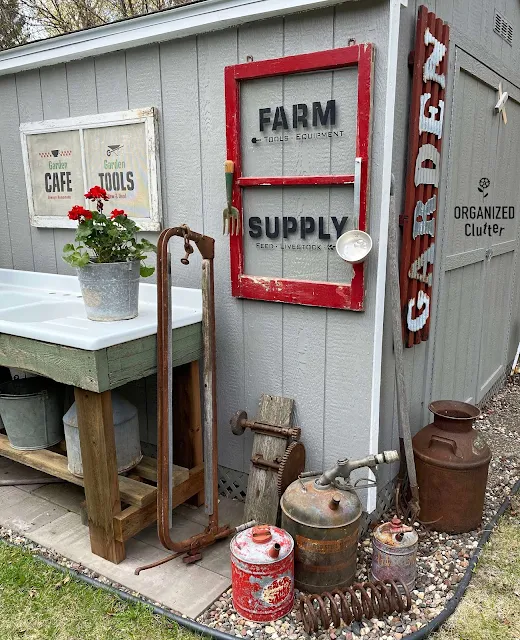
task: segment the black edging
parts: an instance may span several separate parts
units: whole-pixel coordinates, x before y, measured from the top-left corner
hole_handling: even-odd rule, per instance
[[[463,577],[458,586],[453,596],[447,603],[444,609],[433,619],[426,625],[422,627],[415,632],[402,636],[408,640],[421,640],[427,637],[431,633],[436,630],[454,613],[468,586],[472,576],[474,568],[478,561],[482,551],[483,547],[488,540],[499,519],[509,507],[511,503],[511,499],[520,489],[520,478],[513,487],[509,495],[503,502],[493,518],[486,524],[478,543],[477,547],[471,557]]]
[[[35,558],[64,573],[68,573],[93,587],[102,589],[124,600],[137,604],[142,604],[152,609],[153,613],[163,616],[175,622],[180,626],[196,633],[220,640],[234,640],[238,637],[201,624],[190,618],[185,618],[173,613],[142,598],[134,596],[115,587],[106,584],[73,569],[65,567],[53,560],[38,554],[30,554]],[[421,640],[440,627],[455,611],[471,579],[474,567],[477,563],[483,548],[499,519],[511,504],[511,499],[520,489],[520,480],[518,480],[513,487],[510,494],[503,502],[493,518],[487,523],[462,579],[459,583],[454,595],[447,603],[444,609],[430,622],[417,631],[402,637],[408,640]]]
[[[105,590],[123,600],[136,604],[142,604],[152,609],[153,613],[163,616],[175,622],[179,625],[193,632],[214,638],[217,640],[236,640],[237,636],[228,634],[201,624],[190,618],[185,618],[167,610],[148,601],[143,598],[137,597],[110,585],[105,584],[93,578],[75,570],[64,566],[49,558],[36,554],[31,555],[51,567],[59,570],[63,573],[68,573],[93,587]]]

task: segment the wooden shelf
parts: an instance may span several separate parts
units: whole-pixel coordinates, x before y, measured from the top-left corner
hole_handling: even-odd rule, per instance
[[[80,486],[84,486],[83,479],[72,474],[68,469],[66,456],[47,449],[32,451],[25,451],[14,449],[10,444],[7,436],[0,434],[0,455],[53,476],[57,477]],[[119,489],[122,502],[136,506],[144,506],[156,502],[157,489],[147,484],[119,475]],[[188,477],[189,472],[185,470]]]
[[[154,458],[143,456],[141,461],[132,471],[142,478],[155,483],[157,482],[157,460]],[[172,475],[173,487],[175,487],[188,480],[190,474],[188,469],[177,465],[173,465]]]

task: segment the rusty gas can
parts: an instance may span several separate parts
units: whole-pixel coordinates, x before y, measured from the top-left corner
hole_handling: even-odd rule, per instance
[[[418,536],[413,528],[402,524],[399,518],[395,517],[390,521],[375,528],[372,538],[373,550],[371,568],[371,577],[373,581],[399,580],[408,587],[410,591],[414,589],[417,570],[417,558]]]
[[[288,488],[281,499],[282,525],[294,538],[296,545],[295,570],[295,584],[298,589],[308,592],[320,592],[344,588],[352,584],[356,571],[357,547],[362,510],[362,505],[354,490],[340,490],[334,486],[324,487],[316,483],[314,477],[294,481]]]
[[[420,504],[420,520],[429,523],[434,530],[453,533],[467,532],[476,529],[481,523],[489,464],[491,459],[491,452],[482,435],[473,428],[473,421],[481,414],[477,407],[464,402],[440,400],[430,403],[429,408],[434,415],[434,422],[428,425],[418,432],[413,439],[413,445],[419,490]]]
[[[242,531],[235,536],[230,543],[231,557],[233,603],[238,613],[246,619],[259,622],[276,620],[290,612],[294,602],[294,542],[290,535],[282,529],[269,525],[260,525]]]

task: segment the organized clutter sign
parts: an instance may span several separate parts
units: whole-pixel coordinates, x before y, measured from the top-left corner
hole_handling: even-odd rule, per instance
[[[401,301],[405,329],[404,334],[405,346],[409,347],[428,339],[430,321],[438,198],[445,104],[446,77],[448,66],[449,26],[422,5],[418,12],[413,67],[413,78],[409,127],[409,164],[406,186],[405,206],[403,218],[403,240],[401,252],[401,271],[400,275]]]
[[[159,190],[159,164],[156,140],[157,135],[156,116],[154,108],[148,108],[121,112],[20,124],[30,219],[33,226],[44,227],[73,227],[77,224],[66,216],[73,205],[84,203],[84,194],[91,186],[98,185],[107,190],[110,196],[110,208],[123,209],[144,230],[159,230],[161,220]]]
[[[369,43],[344,48],[230,66],[225,69],[227,136],[227,159],[233,161],[235,167],[232,202],[240,217],[239,233],[230,235],[232,293],[237,297],[362,311],[364,295],[364,265],[348,265],[336,252],[336,240],[346,231],[353,229],[366,230],[367,223],[373,48]]]

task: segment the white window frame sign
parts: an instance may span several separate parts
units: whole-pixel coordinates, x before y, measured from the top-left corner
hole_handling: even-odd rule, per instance
[[[144,108],[108,113],[24,123],[20,124],[20,131],[30,222],[31,226],[49,228],[76,228],[78,221],[71,220],[65,215],[45,215],[45,211],[37,210],[35,203],[28,140],[30,135],[58,132],[79,132],[81,152],[83,184],[83,194],[94,184],[87,184],[87,162],[84,137],[84,130],[143,123],[145,124],[146,158],[148,185],[149,217],[132,217],[142,231],[157,231],[161,230],[162,216],[160,190],[160,167],[158,137],[157,112],[155,107]],[[82,198],[77,202],[71,202],[71,205],[82,204]]]

